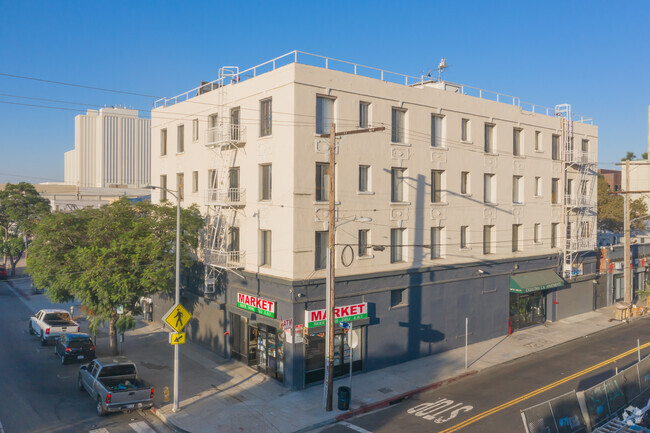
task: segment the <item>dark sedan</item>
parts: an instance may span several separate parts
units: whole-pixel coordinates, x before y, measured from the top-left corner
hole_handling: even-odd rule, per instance
[[[72,333],[70,334],[64,334],[57,340],[54,351],[56,355],[60,357],[62,364],[66,364],[69,361],[81,360],[88,361],[95,358],[95,348],[89,335],[84,333]]]

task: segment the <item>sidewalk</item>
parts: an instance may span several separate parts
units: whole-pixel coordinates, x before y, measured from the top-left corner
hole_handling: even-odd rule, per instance
[[[162,389],[166,386],[172,391],[172,371],[173,349],[168,343],[168,334],[159,323],[150,323],[139,321],[136,329],[127,333],[123,347],[125,355],[137,363],[142,376],[155,386],[156,415],[176,430],[194,433],[211,432],[306,432],[324,425],[388,405],[390,401],[410,396],[496,365],[624,323],[612,321],[612,306],[517,332],[513,334],[470,345],[468,349],[469,368],[465,370],[465,348],[460,348],[379,370],[353,376],[351,410],[326,412],[322,408],[323,386],[315,386],[299,391],[289,391],[276,381],[240,363],[227,360],[200,346],[190,343],[183,345],[180,351],[180,411],[174,414],[171,403],[163,401]],[[47,306],[47,298],[43,295],[20,297],[29,307],[36,310]],[[19,290],[29,290],[29,280],[16,279],[13,284]],[[98,352],[108,349],[107,336],[98,338]],[[348,377],[335,380],[335,389],[348,383]]]

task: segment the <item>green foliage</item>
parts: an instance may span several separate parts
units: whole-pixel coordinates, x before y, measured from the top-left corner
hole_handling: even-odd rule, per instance
[[[642,152],[642,159],[644,160],[648,160],[648,152],[644,152],[643,154]]]
[[[126,315],[121,317],[115,322],[115,326],[117,330],[121,333],[123,333],[136,327],[136,321],[134,317],[130,315]]]
[[[609,231],[616,233],[623,233],[624,229],[624,199],[622,195],[614,194],[610,194],[610,189],[604,177],[599,174],[598,179],[597,206],[598,210],[598,229]],[[630,201],[630,216],[631,220],[648,214],[647,206],[642,198]],[[632,231],[640,231],[645,229],[648,220],[640,219],[631,223]]]
[[[634,152],[629,151],[625,154],[627,155],[623,158],[621,158],[621,161],[631,161],[636,159],[637,158]]]
[[[104,318],[96,316],[88,316],[88,322],[89,334],[95,336],[99,334],[99,330],[105,325],[106,321]]]
[[[115,325],[118,319],[116,309],[118,305],[124,305],[124,313],[134,312],[136,303],[140,297],[172,289],[175,269],[176,208],[168,205],[154,205],[148,202],[132,204],[125,198],[98,209],[81,209],[71,213],[55,213],[43,218],[34,229],[34,240],[28,249],[30,257],[28,271],[37,287],[48,287],[48,295],[52,301],[59,303],[77,299],[82,303],[91,316],[109,322],[111,333],[111,347],[116,350]],[[198,233],[204,224],[196,206],[181,211],[181,267],[187,269],[194,261],[192,256],[198,244]]]

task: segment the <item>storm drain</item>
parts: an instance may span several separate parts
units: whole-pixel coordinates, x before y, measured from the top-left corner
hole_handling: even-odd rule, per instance
[[[393,390],[387,387],[384,387],[377,390],[380,392],[386,394],[392,393],[393,391]]]

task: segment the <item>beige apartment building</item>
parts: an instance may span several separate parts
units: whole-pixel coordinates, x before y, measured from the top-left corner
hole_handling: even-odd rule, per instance
[[[287,387],[300,388],[323,379],[324,286],[328,223],[328,137],[332,122],[338,132],[382,126],[384,130],[340,137],[336,143],[336,320],[350,322],[360,342],[356,349],[347,346],[342,330],[336,333],[335,374],[370,370],[459,346],[468,317],[474,342],[593,309],[596,235],[595,210],[597,127],[572,115],[567,103],[551,109],[521,102],[519,98],[424,77],[413,77],[300,52],[293,52],[248,70],[222,67],[219,79],[173,98],[158,100],[151,119],[151,183],[180,193],[183,206],[197,204],[207,217],[200,260],[205,266],[204,278],[185,277],[184,302],[191,306],[195,320],[189,337],[284,382]],[[170,301],[158,299],[157,315],[165,312]],[[155,191],[153,201],[176,198]]]

